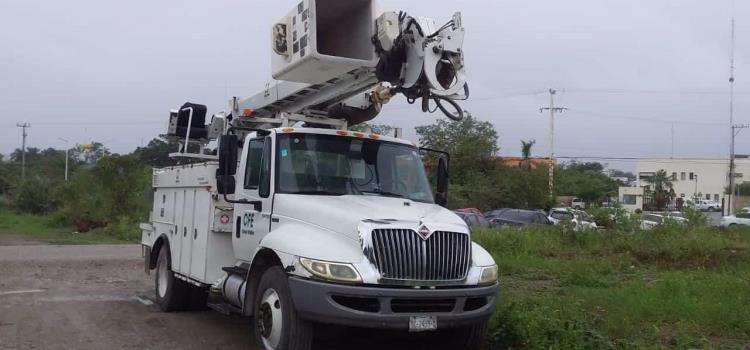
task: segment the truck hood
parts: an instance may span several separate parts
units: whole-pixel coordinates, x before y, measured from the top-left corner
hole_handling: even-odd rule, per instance
[[[359,240],[358,227],[363,220],[381,221],[386,220],[390,221],[392,225],[396,225],[400,222],[413,226],[419,223],[438,225],[444,228],[451,228],[459,232],[468,232],[468,228],[463,220],[451,211],[435,204],[417,202],[407,199],[378,196],[360,195],[329,196],[311,195],[277,194],[274,198],[273,216],[285,220],[294,220],[313,225]]]

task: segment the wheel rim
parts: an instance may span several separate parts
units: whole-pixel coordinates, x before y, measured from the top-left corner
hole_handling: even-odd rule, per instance
[[[258,332],[266,349],[276,349],[281,338],[282,328],[282,306],[277,292],[274,289],[270,288],[263,293],[258,310],[257,317]]]
[[[166,264],[163,261],[159,266],[157,272],[157,292],[160,298],[166,297],[168,278],[168,272]]]

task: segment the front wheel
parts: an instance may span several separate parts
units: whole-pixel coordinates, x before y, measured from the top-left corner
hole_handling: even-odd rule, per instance
[[[313,328],[311,322],[300,319],[297,314],[292,301],[286,274],[280,267],[274,266],[267,269],[262,276],[254,300],[254,311],[253,322],[255,330],[255,337],[259,348],[267,350],[309,350],[312,344]]]

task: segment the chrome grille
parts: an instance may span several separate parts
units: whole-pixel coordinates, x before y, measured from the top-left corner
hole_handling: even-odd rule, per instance
[[[465,278],[469,267],[471,246],[469,235],[456,232],[435,231],[425,241],[415,230],[405,229],[375,229],[372,233],[372,241],[373,249],[371,258],[379,270],[383,278],[387,279],[440,281],[441,280],[459,280]]]

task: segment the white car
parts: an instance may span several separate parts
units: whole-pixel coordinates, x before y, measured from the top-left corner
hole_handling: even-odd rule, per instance
[[[702,211],[720,211],[722,208],[721,204],[713,200],[699,199],[700,200],[692,201],[688,202],[688,205]]]
[[[680,216],[656,214],[645,213],[641,217],[641,230],[650,230],[659,225],[663,224],[667,220],[671,220],[679,224],[686,224],[687,220]]]
[[[590,215],[581,211],[573,211],[567,208],[554,208],[549,211],[548,218],[554,225],[559,225],[563,223],[568,222],[572,224],[575,230],[590,229],[597,229],[596,225]]]
[[[572,202],[571,203],[571,207],[578,210],[584,209],[586,208],[586,204],[582,199],[578,198],[573,198]]]
[[[727,227],[738,225],[750,225],[750,213],[746,212],[741,212],[743,213],[738,213],[734,215],[724,216],[720,222],[720,226]]]

